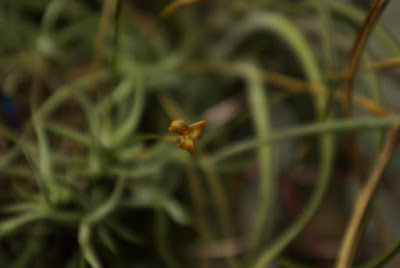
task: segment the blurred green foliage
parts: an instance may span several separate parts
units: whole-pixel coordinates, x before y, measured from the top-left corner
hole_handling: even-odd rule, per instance
[[[196,1],[180,6],[166,17],[159,15],[170,1],[89,0],[81,1],[53,0],[3,0],[0,9],[0,78],[2,94],[15,104],[18,115],[12,120],[22,120],[22,131],[12,128],[3,107],[3,120],[0,126],[0,172],[1,176],[0,263],[2,267],[185,267],[264,267],[279,262],[282,266],[299,267],[285,254],[317,266],[319,256],[284,253],[316,214],[328,192],[331,177],[349,167],[335,164],[347,159],[339,133],[367,129],[375,132],[366,149],[370,162],[382,142],[382,132],[397,120],[396,116],[376,117],[361,114],[382,115],[382,98],[377,74],[373,69],[363,73],[363,82],[369,88],[356,94],[365,94],[358,117],[343,120],[340,112],[341,98],[336,89],[340,81],[331,78],[345,68],[355,32],[364,19],[365,11],[344,1],[242,1],[238,0]],[[196,158],[178,148],[166,138],[169,123],[178,117],[192,123],[204,119],[208,121]],[[313,174],[306,192],[309,198],[300,198],[301,214],[290,217],[281,199],[284,176],[299,167],[311,169]],[[399,45],[383,26],[377,26],[373,36],[391,57],[399,56]],[[370,62],[373,54],[365,51],[365,63]],[[299,142],[288,142],[287,153],[281,142],[295,139]],[[331,254],[327,261],[331,266],[336,256]]]

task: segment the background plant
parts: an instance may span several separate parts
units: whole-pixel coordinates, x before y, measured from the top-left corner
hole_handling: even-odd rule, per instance
[[[0,67],[2,122],[0,126],[0,169],[2,189],[0,231],[0,263],[6,267],[51,267],[58,264],[67,267],[193,267],[333,266],[335,261],[357,191],[371,172],[385,139],[385,130],[393,126],[397,120],[399,46],[389,27],[379,24],[381,15],[399,4],[386,1],[261,1],[127,1],[5,0],[0,8],[0,25],[2,34]],[[399,171],[395,164],[387,168],[387,177],[379,190],[373,189],[370,193],[378,192],[376,201],[360,221],[371,223],[358,248],[356,241],[352,246],[356,262],[368,267],[379,267],[389,260],[396,266],[395,254],[400,243],[390,239],[400,235],[392,222],[398,222],[395,202],[399,184],[393,179]],[[208,120],[195,157],[176,148],[176,138],[167,134],[169,123],[179,117],[190,124],[202,120]],[[382,155],[397,158],[396,153],[383,150]],[[388,138],[387,143],[396,144],[395,134]]]

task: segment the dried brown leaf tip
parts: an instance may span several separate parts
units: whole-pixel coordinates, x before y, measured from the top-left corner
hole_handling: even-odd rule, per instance
[[[197,122],[189,126],[184,120],[180,119],[177,119],[172,121],[168,130],[172,132],[176,133],[180,135],[180,144],[177,145],[177,147],[186,150],[193,155],[197,154],[196,153],[194,140],[200,140],[201,138],[202,130],[204,127],[206,123],[206,121],[204,120]]]

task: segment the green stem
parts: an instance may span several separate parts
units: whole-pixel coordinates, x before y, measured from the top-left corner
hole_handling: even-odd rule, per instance
[[[29,265],[33,265],[34,264],[30,263],[33,257],[39,252],[43,249],[43,242],[45,235],[45,226],[42,224],[38,226],[34,232],[29,238],[21,252],[15,260],[11,266],[13,268],[20,268],[29,267]]]
[[[200,160],[200,164],[205,174],[206,181],[211,191],[211,193],[216,204],[218,216],[221,226],[222,232],[225,237],[232,237],[234,232],[232,224],[232,218],[230,214],[230,210],[226,198],[226,194],[222,186],[221,182],[221,178],[216,174],[214,166],[212,162],[207,160],[209,159],[205,158]]]
[[[134,89],[135,93],[135,97],[134,102],[131,109],[124,122],[123,122],[116,128],[111,141],[112,147],[119,146],[125,142],[135,131],[139,123],[144,109],[145,99],[145,91],[143,83],[143,79],[142,75],[138,70],[134,75],[135,79],[129,78],[122,82],[122,86],[130,87],[131,93]]]
[[[55,134],[56,134],[76,143],[82,145],[86,147],[90,147],[91,146],[91,142],[87,135],[81,133],[74,129],[69,128],[64,126],[64,125],[53,123],[49,123],[45,125],[46,129],[47,129]]]
[[[318,0],[314,0],[315,5],[317,8],[318,14],[320,18],[322,28],[321,30],[323,50],[324,54],[325,62],[325,69],[326,69],[325,73],[326,77],[330,77],[335,71],[336,64],[335,57],[335,52],[332,40],[333,33],[332,24],[331,11],[329,5],[326,4],[326,2]],[[331,86],[329,86],[327,91],[327,102],[325,106],[322,117],[324,118],[329,115],[333,101],[333,91]],[[329,83],[330,85],[333,83]]]
[[[113,43],[113,48],[110,65],[111,65],[111,70],[112,76],[111,78],[114,86],[116,84],[118,79],[117,76],[117,66],[118,62],[119,48],[121,29],[121,16],[122,4],[123,0],[115,0],[117,1],[116,6],[116,8],[114,16],[114,22]]]
[[[166,266],[172,268],[179,267],[179,266],[173,255],[170,250],[171,246],[168,242],[169,241],[168,236],[168,226],[167,218],[163,209],[163,208],[160,207],[155,209],[155,227],[154,225],[157,241],[157,247],[160,254],[165,263]]]
[[[101,268],[102,266],[100,261],[94,250],[93,245],[91,241],[91,236],[93,229],[91,225],[85,222],[82,222],[79,227],[78,235],[78,239],[82,254],[85,260],[89,263],[92,268]]]
[[[257,214],[256,218],[254,231],[252,235],[253,250],[256,251],[259,246],[272,226],[272,222],[269,220],[273,214],[273,209],[272,204],[275,199],[276,185],[274,173],[273,154],[272,146],[266,144],[258,148],[258,156],[260,171],[260,204],[257,210]],[[251,65],[246,64],[242,66],[248,88],[248,96],[250,109],[253,115],[253,119],[258,139],[265,140],[271,131],[268,100],[266,91],[263,84],[263,80],[261,74]]]
[[[397,254],[400,249],[400,238],[395,244],[380,256],[362,265],[358,266],[355,267],[357,268],[375,268],[382,267],[388,262]]]
[[[398,116],[393,117],[379,118],[346,119],[344,120],[329,121],[320,123],[313,123],[284,130],[276,131],[273,133],[269,134],[267,138],[262,140],[254,139],[248,139],[229,146],[229,148],[221,150],[209,156],[211,160],[216,163],[225,159],[239,154],[258,147],[264,144],[276,143],[292,139],[331,133],[339,133],[363,130],[368,129],[389,128],[398,120]]]
[[[218,48],[216,52],[226,57],[237,45],[241,41],[251,33],[262,30],[271,32],[278,36],[284,43],[290,47],[296,56],[301,67],[304,73],[311,84],[321,86],[323,82],[318,64],[312,49],[299,29],[286,17],[278,13],[254,12],[247,17],[235,27],[228,37],[223,40],[222,45]],[[320,155],[321,161],[320,163],[321,177],[316,186],[310,200],[303,213],[281,236],[271,247],[266,249],[256,261],[254,268],[266,267],[300,232],[306,225],[317,210],[322,201],[330,180],[330,174],[332,170],[334,157],[334,141],[333,136],[325,134],[320,137]],[[316,116],[318,120],[324,119],[326,115],[331,116],[326,105],[332,100],[326,90],[314,97]],[[261,145],[267,143],[257,143]]]
[[[253,268],[260,268],[267,267],[288,244],[301,232],[315,214],[323,200],[330,181],[330,175],[332,171],[333,165],[329,164],[322,165],[321,178],[318,180],[313,193],[303,212],[285,231],[270,247],[266,249],[262,255],[257,260]],[[324,152],[321,157],[323,156],[322,163],[334,163],[334,150],[333,136],[325,134],[321,139]]]
[[[129,146],[129,144],[134,143],[138,141],[153,140],[161,140],[173,142],[177,142],[179,137],[177,136],[169,136],[154,134],[138,134],[129,139],[126,143],[127,146]]]
[[[104,82],[108,75],[104,70],[98,72],[83,76],[68,84],[61,87],[55,91],[55,93],[50,96],[44,103],[40,108],[35,111],[34,115],[42,117],[44,119],[53,111],[60,105],[69,98],[73,96],[77,92],[87,90],[95,84],[100,82]]]
[[[120,200],[122,196],[126,181],[126,178],[122,177],[123,178],[119,178],[115,184],[113,191],[109,199],[97,208],[95,209],[90,213],[83,219],[83,222],[87,223],[91,225],[96,223],[107,217],[109,215],[114,211],[116,210],[119,204]]]

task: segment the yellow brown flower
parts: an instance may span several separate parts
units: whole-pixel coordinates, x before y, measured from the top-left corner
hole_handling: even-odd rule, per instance
[[[194,140],[200,140],[201,138],[202,130],[204,127],[206,123],[206,121],[204,120],[197,122],[189,126],[184,120],[180,119],[177,119],[172,121],[168,130],[172,132],[176,133],[180,135],[180,143],[176,146],[179,148],[186,150],[193,155],[197,154],[196,153]]]

